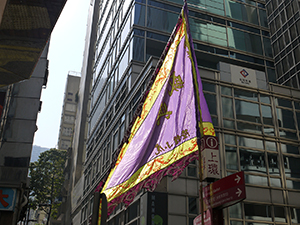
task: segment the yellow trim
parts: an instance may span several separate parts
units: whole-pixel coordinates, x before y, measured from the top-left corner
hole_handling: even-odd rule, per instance
[[[163,169],[169,166],[175,162],[192,153],[198,151],[197,137],[195,137],[183,143],[171,151],[164,154],[152,160],[146,164],[142,167],[136,172],[126,181],[119,185],[103,191],[107,197],[107,201],[109,202],[118,197],[126,192],[158,171]]]

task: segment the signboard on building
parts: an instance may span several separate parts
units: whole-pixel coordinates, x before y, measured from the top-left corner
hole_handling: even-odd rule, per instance
[[[231,175],[221,179],[205,187],[204,187],[203,191],[204,195],[204,202],[207,208],[215,208],[217,207],[224,208],[234,204],[246,198],[245,185],[244,174],[243,170],[239,172]]]
[[[201,150],[202,164],[203,180],[207,179],[208,178],[214,178],[218,179],[221,177],[220,174],[220,166],[219,147],[219,143],[217,137],[213,136],[203,136],[201,139]]]
[[[232,78],[232,82],[237,84],[244,85],[250,87],[257,88],[257,79],[255,70],[250,69],[233,65],[230,65],[231,74]]]
[[[168,207],[166,207],[168,204],[168,197],[166,193],[152,192],[147,192],[146,194],[141,197],[140,208],[140,224],[143,225],[149,224],[150,225],[163,225],[168,224]]]
[[[0,211],[14,211],[16,200],[17,195],[17,191],[16,189],[8,188],[4,188],[0,187]]]

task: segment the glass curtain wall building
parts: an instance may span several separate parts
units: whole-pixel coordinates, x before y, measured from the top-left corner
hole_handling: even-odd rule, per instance
[[[265,1],[205,0],[201,1],[189,0],[189,12],[192,36],[205,94],[220,142],[220,152],[222,164],[222,177],[241,170],[245,171],[247,186],[247,198],[244,202],[224,210],[225,224],[243,225],[258,224],[285,224],[300,223],[300,205],[298,201],[300,184],[299,130],[300,122],[300,92],[291,88],[277,86],[268,82],[276,82],[276,77],[265,5]],[[94,2],[95,12],[93,26],[95,31],[91,36],[93,51],[92,85],[90,93],[91,103],[89,118],[86,158],[84,165],[84,187],[81,214],[81,224],[88,224],[92,211],[94,189],[108,171],[110,165],[132,119],[141,97],[147,86],[147,82],[177,21],[182,5],[182,0],[161,1],[157,0],[110,0],[106,1],[98,0]],[[123,205],[119,205],[109,219],[109,224],[157,224],[184,225],[193,224],[193,220],[199,213],[199,191],[197,161],[188,166],[180,177],[172,183],[170,177],[165,177],[154,193],[141,192],[126,210]],[[162,212],[158,218],[156,212]]]
[[[268,18],[270,29],[272,46],[273,46],[276,69],[277,79],[278,83],[297,88],[300,88],[300,20],[300,3],[296,0],[286,1],[268,0],[266,5]]]

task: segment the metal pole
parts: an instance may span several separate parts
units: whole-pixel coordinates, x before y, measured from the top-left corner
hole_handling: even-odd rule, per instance
[[[200,187],[200,191],[199,195],[200,199],[201,215],[201,217],[202,225],[204,225],[204,209],[203,192],[203,182],[202,165],[202,161],[201,148],[202,150],[201,146],[201,142],[200,140],[200,146],[198,141],[198,145],[199,147],[198,153],[199,161],[198,159],[199,163],[199,173]]]

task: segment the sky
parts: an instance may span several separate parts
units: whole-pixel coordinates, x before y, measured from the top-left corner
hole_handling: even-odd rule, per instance
[[[37,145],[42,147],[53,148],[57,147],[58,136],[61,117],[63,100],[66,82],[68,71],[72,71],[81,72],[82,63],[88,11],[90,1],[84,0],[68,0],[52,32],[50,40],[50,46],[48,54],[49,66],[49,72],[48,81],[46,89],[43,89],[41,98],[42,104],[42,111],[38,114],[37,123],[38,129],[35,134],[33,145]]]

